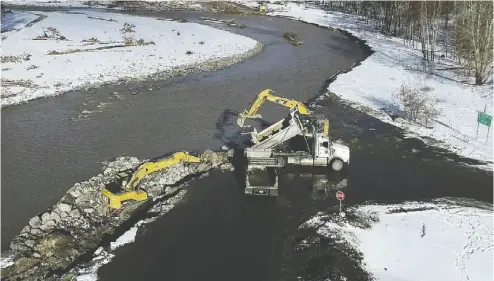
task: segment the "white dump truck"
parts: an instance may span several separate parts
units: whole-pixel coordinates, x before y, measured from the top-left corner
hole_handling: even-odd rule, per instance
[[[257,112],[264,101],[267,100],[290,108],[290,115],[258,133],[255,127],[249,126],[252,146],[245,148],[244,153],[247,161],[246,172],[246,194],[267,195],[277,195],[278,182],[276,177],[276,186],[262,184],[258,185],[253,184],[251,179],[258,178],[269,178],[269,176],[260,176],[262,172],[269,173],[268,169],[283,167],[288,164],[308,166],[327,166],[336,171],[340,171],[350,163],[350,150],[347,146],[330,141],[329,135],[329,121],[313,114],[303,103],[287,98],[274,95],[268,89],[261,92],[250,108],[239,115],[237,122],[239,126],[245,129],[244,123],[246,118],[260,118]],[[281,145],[297,136],[303,136],[307,149],[299,151],[289,151],[281,149]]]
[[[251,134],[254,145],[244,150],[248,163],[248,167],[256,168],[269,167],[282,167],[288,164],[311,166],[330,166],[334,171],[338,171],[342,170],[345,164],[349,164],[350,160],[350,151],[347,146],[337,143],[331,141],[327,135],[322,131],[320,119],[298,115],[296,111],[292,111],[288,117],[272,125],[259,133],[256,132],[255,127]],[[283,151],[276,148],[280,145],[298,135],[305,136],[307,144],[307,150],[303,151]]]

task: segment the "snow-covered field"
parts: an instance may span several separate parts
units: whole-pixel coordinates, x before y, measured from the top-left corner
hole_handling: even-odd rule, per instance
[[[334,82],[328,87],[329,91],[350,102],[355,108],[372,108],[371,114],[380,119],[391,124],[404,128],[416,136],[426,136],[444,142],[439,145],[466,157],[491,162],[481,168],[492,169],[493,153],[493,132],[489,131],[489,139],[487,143],[487,127],[480,125],[478,139],[476,139],[477,121],[477,111],[484,111],[484,106],[488,114],[492,115],[493,107],[493,86],[490,80],[489,85],[479,86],[472,85],[471,80],[465,82],[463,77],[458,77],[450,70],[438,70],[454,67],[454,62],[442,59],[436,62],[435,69],[424,71],[421,52],[403,44],[401,39],[389,37],[382,35],[370,25],[360,21],[355,16],[334,12],[328,12],[314,8],[306,8],[302,5],[290,3],[285,6],[272,4],[268,4],[268,9],[272,10],[269,15],[290,17],[307,22],[341,29],[349,32],[359,38],[366,40],[368,45],[376,52],[348,73],[340,74]],[[437,101],[437,107],[442,113],[433,123],[431,129],[406,121],[400,118],[394,121],[381,110],[398,111],[402,109],[396,96],[403,83],[425,92]]]
[[[34,6],[55,7],[63,7],[82,8],[87,7],[85,8],[89,7],[83,3],[84,1],[59,0],[58,1],[42,0],[15,0],[13,1],[1,1],[5,4],[9,5],[30,6]]]
[[[315,216],[300,227],[304,228],[318,227],[317,233],[342,243],[348,243],[363,254],[364,268],[380,281],[436,281],[440,280],[477,281],[493,280],[493,217],[492,206],[488,206],[484,209],[463,206],[450,202],[439,202],[433,203],[410,202],[398,205],[366,205],[355,208],[351,212],[358,215],[362,219],[373,217],[374,222],[370,219],[371,228],[362,228],[345,220],[331,219],[323,215]]]
[[[42,97],[51,96],[84,86],[117,81],[121,79],[141,78],[152,74],[170,71],[174,69],[220,59],[228,59],[245,53],[257,46],[257,40],[198,24],[134,16],[96,11],[85,10],[68,12],[15,12],[2,17],[2,30],[8,27],[11,31],[2,33],[2,106],[15,104]],[[125,44],[121,30],[125,23],[135,25],[134,32],[129,32],[130,44]],[[45,33],[52,38],[38,38]],[[54,27],[59,35],[48,29]]]

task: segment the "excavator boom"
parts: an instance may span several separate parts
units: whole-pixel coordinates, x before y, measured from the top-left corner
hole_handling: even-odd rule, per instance
[[[292,111],[296,111],[300,115],[305,116],[313,114],[304,103],[297,101],[293,99],[282,97],[278,95],[272,94],[275,92],[269,89],[266,89],[259,93],[257,97],[254,101],[249,109],[245,109],[243,112],[238,115],[237,123],[239,127],[244,128],[244,124],[246,119],[262,118],[262,116],[257,113],[262,105],[266,100],[271,102],[276,103],[288,108]],[[329,131],[329,120],[328,120],[320,116],[319,121],[322,126],[324,134],[328,137]]]
[[[141,180],[147,175],[159,170],[172,166],[180,162],[195,163],[201,163],[201,157],[196,157],[191,155],[186,152],[178,152],[169,157],[153,161],[147,162],[141,165],[133,175],[128,184],[124,187],[125,189],[132,190],[136,188]]]
[[[250,108],[245,110],[241,113],[240,113],[236,123],[241,127],[244,127],[245,120],[249,118],[261,118],[261,116],[257,114],[258,111],[262,105],[266,100],[275,103],[279,104],[286,107],[290,109],[295,109],[302,115],[307,115],[311,114],[310,110],[308,109],[306,105],[301,102],[297,101],[293,99],[283,97],[272,94],[273,90],[267,89],[259,93],[259,94],[252,104]]]
[[[149,161],[141,164],[133,174],[127,184],[122,188],[120,192],[113,192],[106,188],[103,188],[102,193],[108,200],[109,207],[116,209],[120,209],[122,206],[122,202],[129,200],[141,201],[148,199],[147,193],[137,188],[142,179],[148,175],[159,170],[170,167],[180,162],[193,163],[200,163],[202,160],[202,155],[194,156],[186,152],[175,152],[172,156],[160,159]]]

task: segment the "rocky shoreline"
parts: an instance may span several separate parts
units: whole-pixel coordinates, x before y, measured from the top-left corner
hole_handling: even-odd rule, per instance
[[[214,71],[229,67],[249,59],[258,54],[263,50],[264,46],[262,42],[258,41],[254,47],[243,53],[237,54],[231,56],[219,58],[213,58],[197,63],[173,67],[169,70],[142,77],[134,78],[123,78],[115,82],[93,83],[73,89],[72,91],[86,91],[109,85],[126,85],[127,83],[134,82],[156,81],[168,79],[176,77],[199,74],[200,73]]]
[[[254,47],[243,53],[221,58],[214,58],[201,62],[184,66],[175,67],[168,71],[151,76],[151,78],[158,79],[163,79],[194,74],[202,72],[207,72],[229,67],[236,64],[240,63],[254,56],[262,51],[264,47],[264,44],[258,41]],[[145,78],[141,80],[145,80]]]
[[[134,169],[143,162],[134,157],[120,157],[104,166],[102,173],[88,180],[74,185],[60,201],[51,208],[30,219],[28,225],[11,241],[10,252],[6,253],[10,260],[8,265],[2,265],[2,280],[58,280],[75,266],[79,262],[91,256],[97,248],[107,240],[125,231],[128,224],[148,213],[153,213],[155,217],[170,210],[163,203],[162,199],[176,195],[181,198],[180,191],[191,181],[198,177],[206,174],[212,169],[233,170],[228,158],[231,151],[214,152],[209,150],[202,153],[205,157],[202,163],[180,163],[150,175],[141,181],[140,188],[145,189],[149,196],[148,200],[129,204],[120,210],[116,211],[107,207],[105,198],[101,194],[101,188],[113,181],[117,173],[129,169]]]

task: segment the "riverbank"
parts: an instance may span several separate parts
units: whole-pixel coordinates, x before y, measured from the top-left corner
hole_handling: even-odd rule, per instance
[[[476,167],[489,170],[493,169],[493,142],[492,131],[487,137],[487,127],[482,125],[476,138],[477,122],[477,111],[485,111],[492,116],[493,92],[492,81],[482,86],[476,86],[471,83],[471,77],[459,76],[449,69],[453,68],[454,62],[448,59],[439,59],[434,66],[424,67],[420,51],[404,45],[401,39],[382,35],[379,31],[352,15],[334,12],[329,12],[313,7],[291,3],[287,5],[269,4],[270,15],[286,17],[348,33],[365,42],[374,52],[369,58],[357,65],[349,72],[340,74],[328,87],[328,91],[340,97],[353,107],[385,122],[404,129],[412,137],[418,138],[428,144],[447,149],[461,156],[481,161],[485,163]],[[427,124],[421,124],[403,118],[403,106],[397,96],[402,86],[406,86],[430,99],[437,101],[434,108],[441,113]]]
[[[314,247],[333,247],[332,252],[337,251],[348,257],[375,279],[382,280],[424,280],[429,281],[446,279],[451,280],[492,280],[493,226],[492,222],[493,214],[491,204],[465,199],[440,198],[429,202],[409,202],[387,205],[369,203],[357,206],[352,206],[346,209],[346,218],[342,218],[336,213],[319,213],[300,226],[300,233],[313,231],[314,233],[301,238],[296,250],[303,253]],[[321,255],[320,259],[329,258]]]
[[[103,84],[147,79],[150,75],[162,79],[194,72],[205,71],[227,67],[249,58],[260,52],[263,47],[261,43],[248,37],[175,18],[151,18],[88,10],[51,12],[31,11],[6,11],[2,21],[2,106],[8,106],[26,102],[39,98],[58,95],[73,90],[84,90],[97,87]]]

